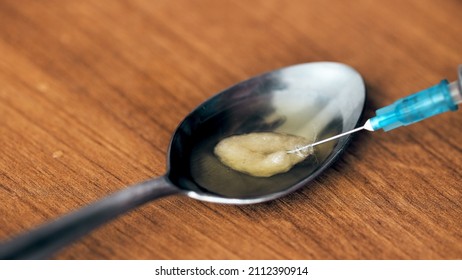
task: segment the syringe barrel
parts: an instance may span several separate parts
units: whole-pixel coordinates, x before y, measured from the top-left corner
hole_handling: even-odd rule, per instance
[[[435,115],[450,111],[455,111],[458,107],[456,102],[453,98],[449,88],[449,84],[447,80],[443,80],[438,84],[429,88],[416,93],[407,97],[403,98],[388,106],[380,109],[376,111],[377,116],[370,119],[373,130],[383,129],[384,131],[388,131],[398,127],[412,124]]]

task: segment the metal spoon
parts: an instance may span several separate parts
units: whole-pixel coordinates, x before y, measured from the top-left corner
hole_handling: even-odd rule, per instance
[[[8,241],[0,246],[0,259],[36,259],[49,257],[52,253],[111,219],[149,201],[172,194],[181,194],[204,201],[234,204],[246,204],[262,202],[278,198],[294,191],[311,181],[334,161],[345,147],[349,139],[348,137],[319,146],[312,157],[285,173],[266,178],[257,178],[234,171],[220,163],[213,154],[213,148],[220,139],[233,135],[258,131],[274,131],[307,137],[316,136],[321,139],[353,129],[357,124],[363,109],[365,98],[365,87],[361,76],[353,69],[343,64],[330,62],[318,62],[292,66],[267,73],[237,84],[212,97],[197,108],[184,119],[177,129],[171,140],[168,156],[168,170],[166,175],[128,187],[108,197]]]

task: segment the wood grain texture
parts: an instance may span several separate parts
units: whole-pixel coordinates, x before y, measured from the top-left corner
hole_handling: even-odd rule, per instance
[[[272,0],[248,1],[181,0],[73,1],[25,1],[3,0],[0,6],[0,240],[6,239],[141,180],[165,173],[166,153],[171,134],[185,115],[213,94],[239,81],[266,71],[293,64],[315,61],[339,61],[353,66],[364,76],[368,89],[365,117],[398,98],[437,83],[441,78],[456,79],[456,65],[462,63],[462,16],[462,2],[458,0],[424,1],[419,0],[295,1]],[[390,132],[363,133],[357,136],[338,162],[305,188],[282,199],[258,205],[234,206],[205,203],[179,196],[166,198],[144,206],[100,228],[56,255],[60,259],[462,259],[462,112],[442,115],[415,125]]]

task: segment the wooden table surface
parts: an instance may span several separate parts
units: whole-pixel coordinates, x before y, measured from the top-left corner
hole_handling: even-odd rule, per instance
[[[262,72],[294,64],[317,61],[338,61],[351,65],[363,75],[368,89],[365,117],[396,99],[437,83],[444,78],[456,80],[456,66],[462,62],[462,2],[458,0],[368,1],[288,1],[278,0],[242,1],[186,0],[66,1],[2,0],[0,6],[0,238],[4,240],[117,191],[127,185],[164,174],[166,170],[166,153],[171,135],[180,121],[200,103],[226,87]],[[342,157],[317,179],[299,191],[272,202],[245,206],[224,205],[201,202],[182,196],[172,196],[143,206],[103,226],[55,255],[59,259],[462,259],[462,112],[441,115],[412,126],[388,132],[362,133],[356,136]]]

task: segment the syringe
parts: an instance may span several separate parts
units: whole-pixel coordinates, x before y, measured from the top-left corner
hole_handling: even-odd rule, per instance
[[[458,109],[458,104],[462,103],[462,65],[458,66],[458,80],[450,83],[445,79],[438,84],[416,93],[398,100],[392,104],[376,111],[376,116],[367,120],[363,126],[354,129],[338,135],[289,151],[288,153],[294,153],[312,147],[331,141],[362,130],[375,131],[381,129],[388,131],[402,126],[406,126],[436,115],[449,111],[454,111]]]

